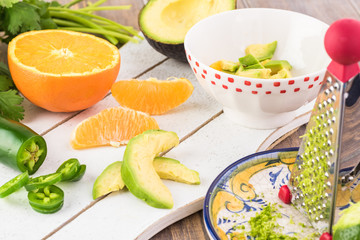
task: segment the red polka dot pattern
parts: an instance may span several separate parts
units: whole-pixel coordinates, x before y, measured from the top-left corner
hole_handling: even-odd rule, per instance
[[[299,80],[295,79],[288,80],[284,81],[274,81],[270,79],[266,82],[257,79],[241,80],[245,78],[237,79],[237,76],[231,77],[227,76],[227,74],[224,75],[215,70],[211,68],[204,69],[200,64],[194,57],[189,54],[187,54],[190,65],[193,67],[193,71],[198,77],[203,79],[203,81],[210,83],[215,87],[213,88],[219,88],[225,91],[234,91],[238,93],[250,93],[255,95],[264,94],[268,95],[275,94],[279,94],[296,93],[307,90],[312,89],[322,84],[323,80],[319,81],[320,77],[319,75],[312,76],[310,75]],[[315,84],[316,81],[320,84]],[[281,89],[278,88],[281,86]]]

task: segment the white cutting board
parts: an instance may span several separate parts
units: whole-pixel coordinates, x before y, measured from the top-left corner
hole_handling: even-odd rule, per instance
[[[24,123],[46,138],[48,146],[48,154],[46,160],[34,176],[37,176],[54,172],[61,163],[69,158],[76,157],[83,164],[87,165],[85,176],[79,182],[56,184],[65,191],[65,200],[63,208],[57,213],[45,215],[33,211],[27,201],[27,193],[24,188],[4,199],[0,199],[0,239],[39,239],[43,238],[62,239],[147,239],[174,222],[195,212],[202,208],[203,197],[214,178],[227,166],[240,158],[265,148],[282,135],[307,121],[309,116],[306,112],[311,109],[310,105],[298,111],[299,119],[280,129],[258,130],[244,128],[228,120],[222,113],[221,106],[201,88],[188,65],[165,57],[151,48],[145,40],[139,44],[129,43],[120,49],[122,61],[118,79],[128,79],[136,77],[142,80],[152,76],[163,80],[171,76],[188,78],[194,84],[194,91],[191,97],[182,105],[164,115],[155,117],[161,129],[176,132],[183,141],[165,156],[177,159],[190,168],[199,171],[201,180],[201,185],[189,185],[168,181],[164,181],[172,193],[174,200],[174,209],[157,209],[149,206],[126,191],[113,193],[98,201],[92,201],[92,186],[97,176],[112,162],[122,160],[125,147],[104,147],[82,150],[73,150],[69,143],[71,132],[78,123],[108,107],[119,106],[111,94],[92,107],[79,113],[52,113],[39,108],[26,101]],[[20,173],[0,164],[0,185]]]

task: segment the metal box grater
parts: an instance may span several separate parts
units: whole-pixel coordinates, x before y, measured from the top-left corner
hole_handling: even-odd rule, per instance
[[[360,59],[360,21],[349,19],[342,19],[331,25],[325,36],[325,47],[328,53],[333,60],[329,66],[317,98],[292,171],[289,183],[293,197],[292,204],[307,216],[314,227],[322,233],[327,232],[332,234],[332,226],[338,221],[340,209],[348,207],[351,202],[360,202],[360,99],[360,79],[358,62]],[[353,43],[359,46],[348,57],[350,51],[345,51],[347,47],[351,47]],[[351,34],[346,33],[352,28]],[[345,46],[341,49],[341,43]]]

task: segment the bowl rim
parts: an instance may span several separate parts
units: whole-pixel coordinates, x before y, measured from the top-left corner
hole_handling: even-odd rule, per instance
[[[238,165],[242,164],[258,156],[265,155],[270,153],[279,152],[285,152],[298,151],[300,147],[289,147],[291,148],[286,148],[274,149],[258,152],[251,154],[237,160],[229,165],[219,174],[216,177],[212,182],[206,193],[203,206],[203,219],[206,229],[208,233],[213,239],[220,240],[215,229],[214,228],[211,222],[210,215],[210,201],[212,194],[212,193],[216,186],[224,175],[228,173],[231,169]]]
[[[264,80],[268,81],[269,79],[263,78],[249,78],[227,73],[214,69],[198,60],[196,56],[194,56],[188,46],[189,36],[195,27],[203,22],[207,21],[210,19],[220,17],[223,15],[232,14],[232,12],[256,11],[265,11],[269,12],[273,11],[280,12],[284,12],[297,15],[299,16],[308,18],[320,23],[329,28],[328,24],[316,18],[309,15],[294,11],[282,9],[270,8],[243,8],[239,9],[230,10],[226,11],[212,15],[201,20],[192,26],[187,33],[184,40],[184,47],[187,61],[191,65],[189,58],[190,53],[192,60],[196,59],[200,66],[201,64],[204,69],[209,69],[215,73],[234,78],[241,80],[250,80],[256,83],[263,83]],[[318,71],[291,77],[292,78],[270,79],[270,80],[274,81],[285,82],[291,80],[303,79],[305,77],[309,75],[317,75],[321,74],[327,70],[327,65],[325,68]],[[329,65],[331,60],[330,58],[329,58]]]

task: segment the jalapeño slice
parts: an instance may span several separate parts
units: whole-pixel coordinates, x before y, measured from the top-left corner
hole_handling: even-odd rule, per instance
[[[51,174],[45,175],[30,179],[30,181],[25,186],[26,190],[28,191],[32,191],[38,189],[43,188],[47,186],[52,185],[56,183],[61,181],[62,177],[62,174],[60,173],[53,173]]]
[[[78,181],[84,176],[86,169],[86,165],[82,164],[79,169],[76,175],[70,180],[69,181],[73,182]]]
[[[29,176],[27,171],[25,172],[24,172],[7,182],[3,185],[0,188],[0,198],[3,198],[9,195],[18,190],[22,187],[27,184],[29,180]]]
[[[62,181],[71,181],[77,174],[80,169],[80,163],[77,158],[72,158],[70,159],[69,159],[60,165],[56,172],[62,174]]]
[[[64,199],[64,194],[63,190],[58,187],[54,185],[50,185],[43,188],[38,189],[34,191],[30,191],[28,194],[28,199],[31,206],[34,210],[38,212],[47,214],[48,213],[53,213],[59,210],[60,210],[63,205]]]

